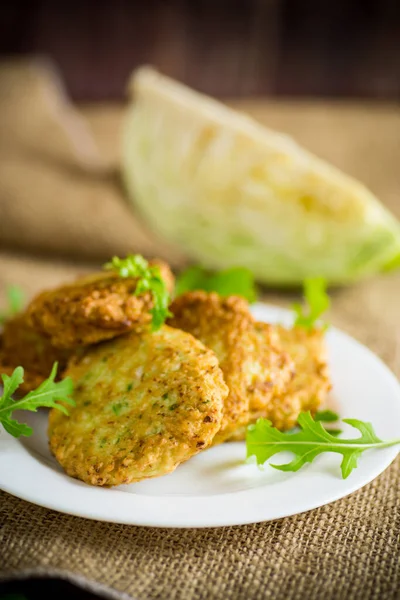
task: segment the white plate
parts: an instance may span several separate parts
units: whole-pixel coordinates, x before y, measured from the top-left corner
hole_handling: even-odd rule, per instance
[[[3,430],[0,431],[0,488],[27,501],[62,512],[87,518],[128,524],[163,527],[206,527],[234,525],[265,521],[297,514],[323,505],[348,495],[374,479],[392,462],[398,451],[396,447],[365,452],[359,462],[359,466],[346,480],[342,480],[339,467],[341,457],[336,454],[323,455],[296,473],[284,473],[267,466],[262,471],[256,465],[244,464],[245,443],[228,443],[205,451],[181,466],[172,474],[156,479],[110,489],[92,487],[66,476],[49,453],[46,434],[47,412],[38,413],[23,413],[24,420],[34,427],[34,434],[31,438],[14,439]],[[400,387],[394,376],[382,362],[366,348],[345,334],[332,328],[328,333],[329,356],[334,389],[329,406],[339,411],[342,417],[351,417],[372,422],[378,436],[385,440],[399,437],[400,411]],[[259,320],[290,323],[291,315],[288,311],[258,303],[252,310]],[[347,432],[358,434],[350,428]]]

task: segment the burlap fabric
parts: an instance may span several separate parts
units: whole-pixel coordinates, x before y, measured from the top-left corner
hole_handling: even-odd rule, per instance
[[[183,600],[272,598],[282,600],[400,599],[400,463],[397,459],[377,480],[349,497],[308,513],[269,523],[227,528],[198,530],[174,530],[143,528],[94,522],[49,511],[4,494],[0,494],[0,574],[6,574],[32,568],[69,571],[141,599],[176,599]],[[324,103],[261,102],[243,103],[244,108],[271,125],[294,134],[310,148],[363,180],[400,216],[398,159],[400,134],[400,118],[392,106]],[[359,339],[380,355],[396,374],[400,376],[400,275],[394,274],[333,293],[331,321]],[[6,283],[19,283],[29,295],[44,286],[53,284],[88,268],[89,264],[73,263],[64,257],[77,254],[69,247],[68,238],[83,245],[84,235],[72,216],[62,242],[41,239],[40,231],[29,232],[33,215],[20,210],[19,237],[9,233],[6,240],[8,248],[0,257],[0,282],[2,294]],[[85,180],[90,187],[93,174],[116,165],[118,132],[122,111],[117,106],[84,109],[98,153],[96,160],[71,152],[87,175]],[[88,247],[82,248],[87,259],[103,260],[104,254],[122,250],[121,239],[103,228],[101,245],[92,230],[88,236]],[[63,211],[61,196],[48,197],[44,188],[31,188],[30,201],[40,210],[41,197],[47,198],[46,236],[52,237],[51,221],[58,223],[54,208]],[[5,189],[0,177],[0,211],[15,219],[16,212],[4,212],[11,184],[15,198],[21,198],[17,180],[12,178]],[[113,199],[107,200],[107,206],[126,207],[121,192],[112,187]],[[285,305],[292,301],[292,297],[264,292],[267,300]],[[79,214],[89,209],[83,192],[75,206]],[[17,170],[21,182],[28,157],[24,156]],[[71,173],[65,179],[73,193],[76,173]],[[138,249],[127,235],[124,248]],[[101,217],[95,217],[95,228],[101,228]],[[38,258],[32,251],[52,253]],[[24,230],[29,243],[24,245]]]

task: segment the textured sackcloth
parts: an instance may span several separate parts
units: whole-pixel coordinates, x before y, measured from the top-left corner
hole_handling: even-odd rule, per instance
[[[113,132],[113,161],[99,149],[98,144],[86,122],[68,101],[55,67],[43,59],[30,60],[17,60],[0,63],[0,244],[18,250],[91,259],[107,259],[112,254],[125,255],[133,250],[147,255],[162,254],[175,266],[183,263],[182,254],[150,233],[125,199],[118,177],[119,128]]]
[[[270,523],[203,530],[165,530],[100,523],[60,514],[24,502],[4,493],[0,493],[0,574],[7,575],[27,569],[56,570],[77,574],[139,599],[220,600],[252,599],[303,600],[394,600],[400,598],[400,460],[396,462],[372,483],[349,497],[308,513]],[[312,150],[363,181],[400,217],[399,145],[400,141],[400,118],[395,106],[370,104],[321,102],[267,102],[261,100],[237,104],[269,125],[290,133]],[[8,250],[0,255],[0,283],[3,303],[5,284],[20,284],[30,295],[43,287],[55,284],[86,269],[89,265],[68,262],[65,257],[71,252],[68,240],[76,241],[87,259],[104,260],[104,254],[120,251],[122,243],[112,230],[103,231],[100,242],[88,231],[90,252],[84,246],[85,233],[69,214],[68,229],[62,233],[54,211],[46,222],[46,241],[36,232],[29,231],[35,216],[21,212],[17,238],[7,233]],[[400,274],[394,274],[334,292],[331,322],[352,334],[380,355],[396,374],[400,376]],[[95,142],[85,154],[74,152],[72,158],[91,174],[116,166],[118,151],[118,133],[122,116],[120,106],[85,107],[83,114]],[[130,214],[116,190],[104,204],[114,213],[114,223]],[[57,195],[51,200],[44,188],[31,190],[40,206],[42,192],[47,212],[52,206],[63,212],[64,197]],[[265,294],[265,300],[285,305],[294,298],[270,292]],[[71,190],[81,188],[72,171],[64,180]],[[3,213],[7,192],[0,177],[0,217]],[[87,210],[88,200],[83,192],[76,206],[80,211]],[[15,170],[22,178],[29,161],[26,157]],[[16,176],[10,180],[16,201],[20,198]],[[23,249],[43,252],[42,258],[22,253]],[[58,235],[64,234],[62,243],[54,239],[52,220]],[[55,253],[64,256],[64,262],[55,260]],[[96,216],[95,228],[100,226],[101,218]],[[124,229],[122,240],[129,240]]]

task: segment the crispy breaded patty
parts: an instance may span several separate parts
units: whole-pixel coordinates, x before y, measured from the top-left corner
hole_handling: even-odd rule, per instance
[[[276,328],[282,348],[293,358],[295,366],[295,375],[289,383],[286,390],[281,398],[277,397],[272,402],[267,416],[277,428],[283,430],[292,428],[296,424],[299,412],[310,411],[313,415],[325,400],[332,386],[329,373],[327,351],[324,330],[315,328],[311,332],[302,327],[286,328],[277,324]]]
[[[248,423],[253,422],[256,416],[268,409],[273,398],[280,398],[295,374],[295,366],[292,359],[282,345],[276,328],[272,325],[258,321],[253,326],[251,337],[252,344],[251,355],[247,369],[251,372],[252,376],[248,389],[249,399],[249,406]]]
[[[17,390],[19,394],[24,394],[38,387],[50,374],[54,362],[58,361],[57,379],[60,379],[72,352],[53,348],[48,339],[34,331],[27,322],[26,313],[22,313],[4,322],[0,348],[0,372],[10,375],[17,366],[22,366],[24,370],[24,381]]]
[[[331,386],[327,361],[327,353],[323,330],[315,329],[310,332],[301,327],[286,328],[280,325],[274,325],[273,329],[283,350],[289,355],[294,364],[294,371],[281,392],[275,393],[265,406],[254,406],[254,410],[249,413],[249,423],[254,423],[261,417],[269,419],[279,430],[286,430],[295,426],[300,412],[309,411],[314,414],[326,399]],[[239,428],[230,439],[241,440],[245,438],[246,428]],[[257,324],[263,327],[265,324]]]
[[[121,278],[116,272],[108,271],[81,278],[72,283],[41,293],[31,301],[27,309],[28,320],[32,328],[50,339],[53,346],[68,349],[92,344],[109,339],[149,324],[152,317],[149,311],[153,308],[153,298],[151,292],[146,292],[137,296],[134,294],[137,284],[137,278]],[[150,261],[150,265],[158,265],[169,290],[173,289],[174,277],[167,264],[160,261]]]
[[[199,339],[216,354],[230,392],[224,403],[224,414],[221,428],[215,438],[214,443],[219,443],[229,438],[236,429],[248,423],[250,406],[263,406],[271,400],[272,395],[282,389],[285,383],[290,376],[289,361],[273,344],[272,330],[266,329],[261,336],[248,307],[248,303],[242,298],[233,296],[224,298],[215,293],[208,293],[201,291],[184,293],[174,301],[170,308],[174,316],[168,321],[171,325],[187,331]]]
[[[228,392],[216,356],[191,335],[165,325],[156,332],[131,333],[87,350],[82,358],[73,360],[66,374],[73,379],[76,407],[71,409],[69,417],[54,409],[50,412],[49,425],[50,448],[58,461],[68,474],[93,485],[108,486],[130,483],[151,477],[161,476],[174,470],[178,465],[209,446],[221,425],[223,402]]]
[[[227,439],[234,430],[245,421],[248,408],[248,398],[246,392],[246,376],[245,367],[247,360],[249,340],[249,330],[253,320],[246,301],[239,297],[222,298],[217,294],[200,291],[186,292],[175,299],[170,307],[173,316],[167,321],[171,326],[176,327],[190,333],[216,354],[226,383],[229,389],[229,393],[224,403],[223,416],[221,428],[215,438],[214,442],[218,443]]]
[[[15,367],[21,365],[28,371],[36,374],[45,378],[49,376],[54,362],[58,361],[58,376],[66,369],[67,362],[72,352],[55,348],[46,337],[38,333],[30,327],[25,312],[20,314],[4,322],[3,334],[2,357],[6,364]]]
[[[44,376],[36,373],[32,372],[25,368],[24,371],[24,380],[17,390],[16,395],[25,395],[30,391],[37,388],[41,384],[45,378]],[[0,336],[0,375],[4,374],[11,376],[16,366],[21,366],[17,363],[10,363],[10,357],[4,352],[3,343],[3,338],[4,337]],[[49,372],[47,376],[51,373]]]

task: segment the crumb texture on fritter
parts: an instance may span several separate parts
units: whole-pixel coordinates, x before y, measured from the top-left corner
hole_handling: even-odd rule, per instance
[[[153,298],[150,291],[135,296],[138,278],[121,278],[116,272],[108,271],[98,273],[81,278],[67,285],[43,292],[33,299],[26,309],[30,326],[38,332],[49,338],[53,346],[67,349],[94,344],[143,327],[149,324],[152,318],[150,311],[153,307]],[[158,265],[169,290],[173,289],[174,277],[168,265],[161,261],[150,261],[149,265]]]
[[[21,313],[5,321],[3,328],[2,340],[0,352],[0,366],[3,373],[9,374],[18,366],[22,366],[24,370],[24,381],[19,390],[21,392],[27,392],[33,390],[50,375],[54,362],[58,362],[58,368],[57,375],[59,379],[66,367],[71,351],[54,348],[48,339],[34,330],[29,324],[25,313]]]
[[[224,404],[224,413],[222,426],[215,439],[215,444],[227,439],[240,427],[244,426],[249,421],[249,411],[264,405],[270,401],[272,395],[279,392],[290,375],[290,360],[280,350],[270,328],[266,324],[261,334],[250,312],[247,301],[240,297],[231,296],[224,298],[215,293],[207,293],[200,290],[180,295],[171,305],[171,311],[174,316],[168,321],[171,325],[189,332],[214,351],[218,359],[230,392]]]
[[[131,333],[89,349],[82,358],[73,360],[66,374],[73,379],[76,407],[72,408],[68,417],[55,410],[50,411],[49,424],[50,449],[67,474],[93,485],[108,486],[130,483],[151,477],[161,476],[174,470],[178,465],[209,446],[221,425],[223,402],[228,393],[217,359],[213,353],[191,335],[165,325],[157,332]]]
[[[248,423],[254,422],[254,417],[267,410],[273,400],[281,398],[295,374],[295,365],[287,351],[283,347],[276,329],[273,325],[257,321],[253,326],[250,337],[251,345],[247,369],[249,380],[247,391],[249,396],[249,408]]]
[[[290,381],[282,398],[277,398],[272,403],[267,418],[271,420],[276,427],[283,430],[292,428],[296,424],[299,412],[310,411],[313,415],[326,400],[331,387],[331,383],[328,365],[327,349],[324,330],[316,328],[310,331],[298,326],[287,328],[277,324],[276,328],[282,348],[291,356],[295,366],[295,375]]]
[[[46,378],[42,375],[30,371],[24,368],[24,381],[20,384],[16,393],[16,396],[24,395],[37,388]],[[7,363],[3,356],[0,350],[0,373],[10,376],[12,375],[15,368],[20,365],[13,366]]]
[[[253,404],[253,409],[249,414],[249,423],[254,423],[259,418],[265,418],[271,421],[274,426],[281,430],[288,430],[296,425],[298,417],[301,412],[310,411],[313,415],[326,400],[331,386],[327,357],[327,351],[324,332],[319,329],[308,331],[302,327],[287,328],[280,325],[272,326],[274,334],[278,339],[280,347],[290,358],[291,374],[284,384],[282,390],[274,394],[269,402],[264,406]],[[241,440],[245,438],[246,428],[242,427],[237,430],[231,438],[233,440]],[[256,324],[264,327],[264,324]]]

